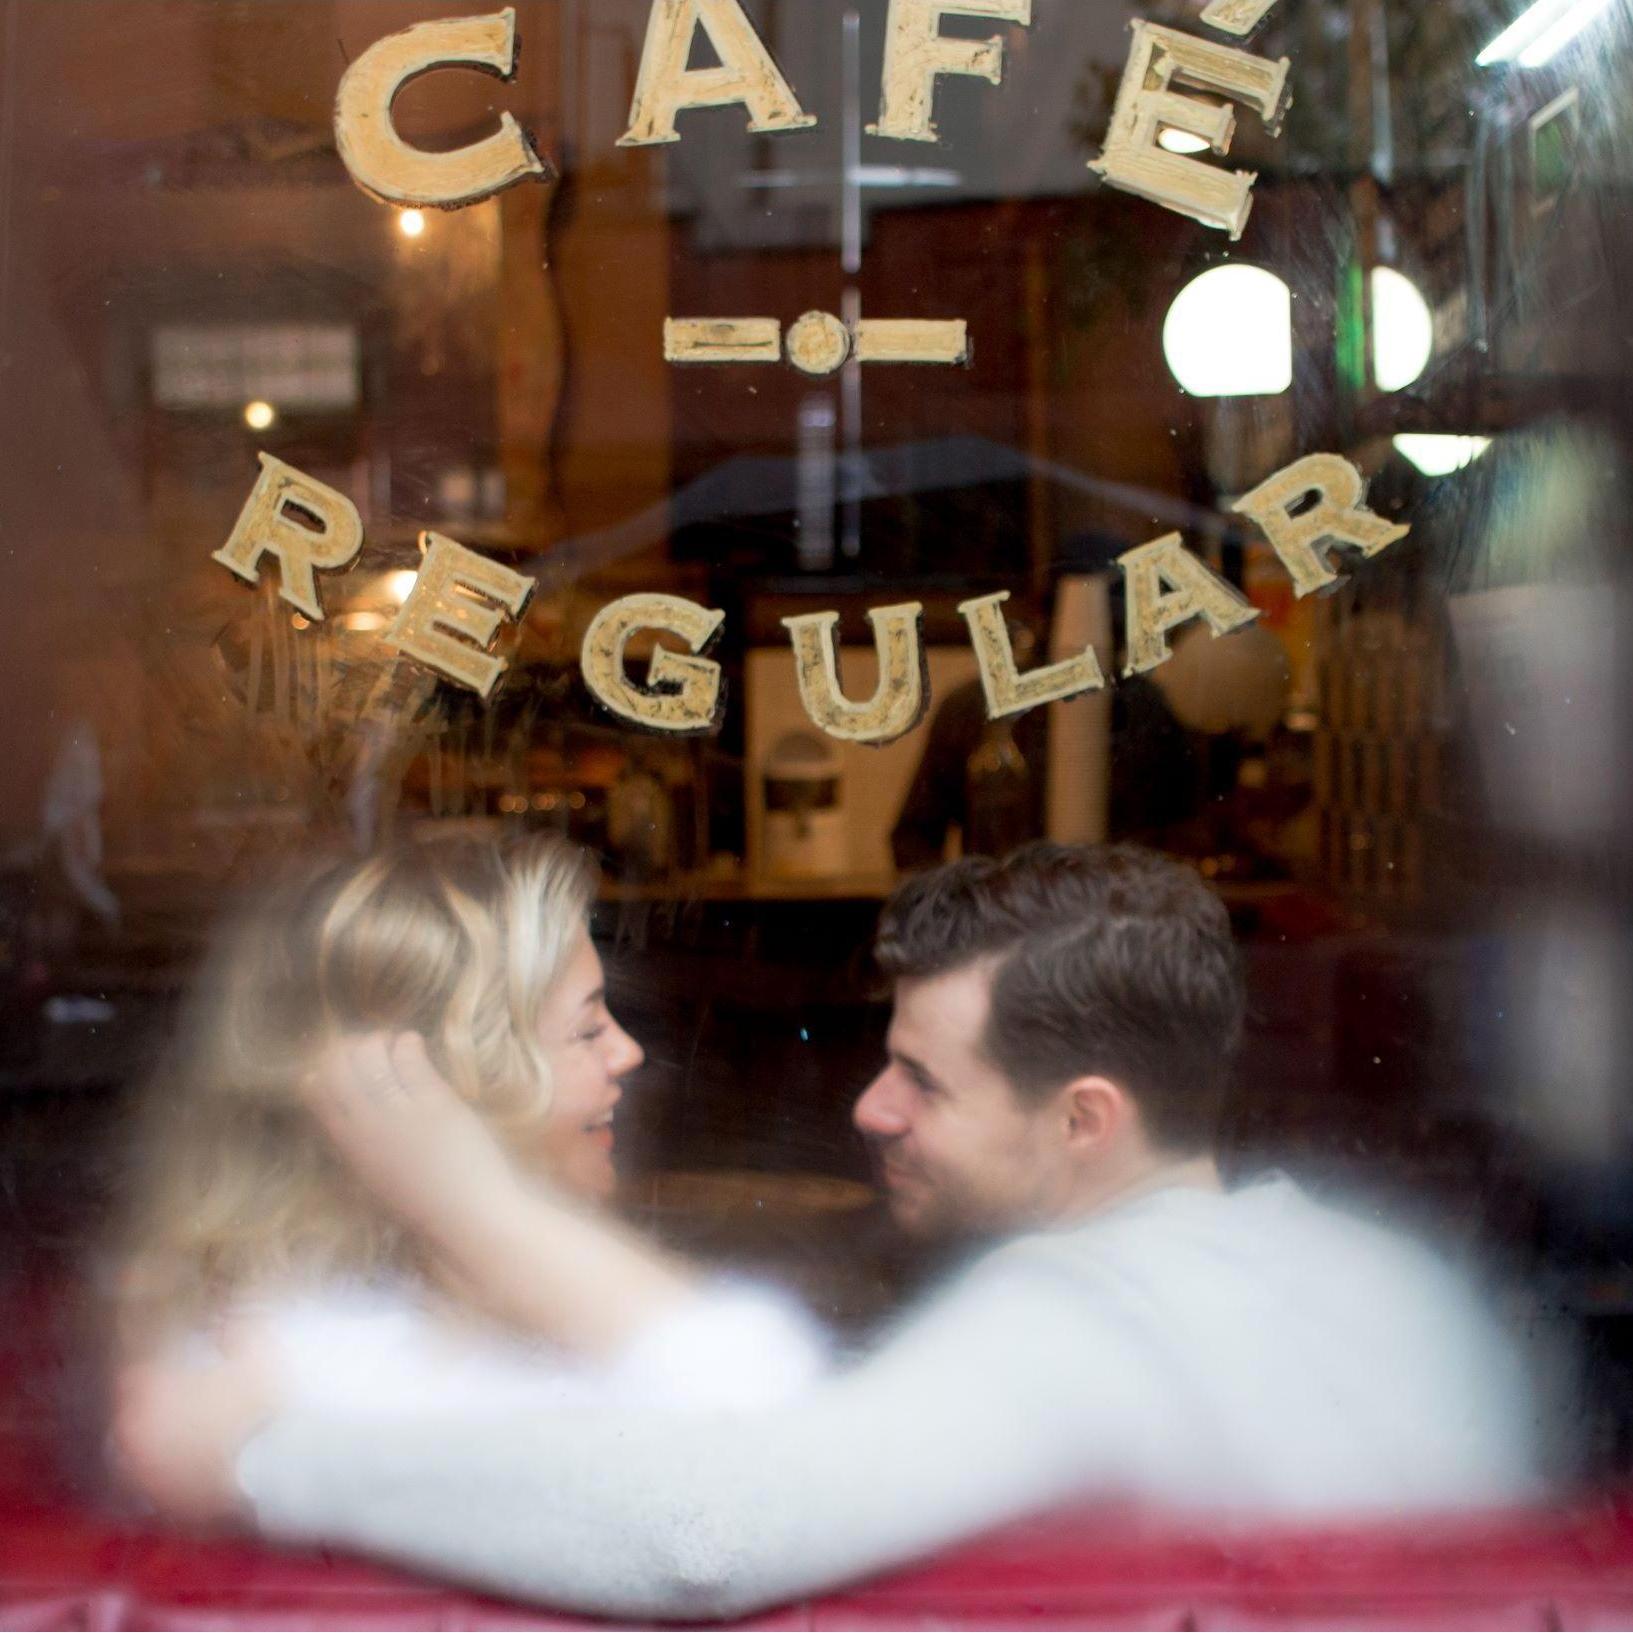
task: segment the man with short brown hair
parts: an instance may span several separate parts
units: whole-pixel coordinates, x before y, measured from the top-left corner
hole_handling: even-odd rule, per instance
[[[1012,1233],[1099,1208],[1135,1187],[1180,1179],[1217,1184],[1211,1153],[1243,1026],[1244,992],[1239,959],[1224,906],[1193,870],[1134,846],[1083,848],[1037,842],[1002,860],[974,857],[926,873],[902,886],[883,910],[875,956],[896,991],[888,1065],[858,1101],[854,1120],[876,1148],[897,1223],[917,1235]],[[986,1021],[954,1073],[962,1093],[930,1072],[927,1059],[983,1008]],[[950,1114],[982,1080],[990,1090],[978,1119]],[[1037,1116],[1056,1101],[1060,1117]]]

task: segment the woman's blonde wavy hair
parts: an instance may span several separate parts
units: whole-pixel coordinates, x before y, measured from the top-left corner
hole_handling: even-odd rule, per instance
[[[140,1329],[195,1320],[250,1287],[284,1278],[318,1279],[429,1271],[406,1232],[358,1186],[302,1103],[299,1083],[328,1039],[343,1031],[418,1031],[441,1072],[507,1142],[522,1144],[549,1112],[550,1069],[537,1040],[539,1010],[587,924],[595,877],[583,852],[559,840],[531,839],[509,844],[441,841],[399,845],[369,858],[309,865],[247,899],[225,924],[167,1060],[151,1084],[137,1139],[125,1232],[124,1315]]]

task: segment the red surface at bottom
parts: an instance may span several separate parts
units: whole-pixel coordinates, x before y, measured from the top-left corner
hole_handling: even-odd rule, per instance
[[[1022,1525],[905,1571],[752,1619],[754,1627],[846,1629],[1633,1628],[1633,1496],[1618,1494],[1563,1511],[1221,1538],[1186,1535],[1170,1523],[1100,1508]],[[12,1287],[0,1301],[0,1629],[471,1629],[587,1627],[595,1622],[504,1602],[327,1552],[289,1552],[242,1540],[201,1540],[174,1536],[96,1511],[64,1469],[83,1455],[94,1408],[70,1386],[77,1340],[56,1318],[59,1289],[38,1283]]]
[[[1633,1626],[1633,1505],[1608,1500],[1571,1511],[1380,1528],[1201,1539],[1103,1510],[1064,1516],[1014,1529],[910,1570],[755,1618],[748,1625],[767,1628],[1084,1628],[1605,1628]],[[0,1629],[379,1628],[572,1628],[597,1624],[488,1598],[325,1553],[289,1553],[238,1540],[193,1540],[135,1528],[64,1509],[15,1507],[0,1519]]]

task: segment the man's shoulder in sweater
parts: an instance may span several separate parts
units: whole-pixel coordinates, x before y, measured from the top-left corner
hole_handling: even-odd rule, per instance
[[[1279,1174],[1231,1193],[1176,1188],[1149,1194],[1063,1229],[1016,1238],[987,1254],[968,1279],[971,1299],[1003,1300],[1012,1341],[1056,1344],[1066,1375],[1074,1365],[1089,1384],[1108,1355],[1139,1374],[1134,1391],[1118,1378],[1117,1412],[1140,1419],[1129,1483],[1155,1499],[1296,1512],[1500,1503],[1534,1495],[1538,1457],[1534,1380],[1473,1272],[1455,1265],[1408,1232],[1315,1199]],[[1065,1405],[1089,1423],[1094,1408]]]

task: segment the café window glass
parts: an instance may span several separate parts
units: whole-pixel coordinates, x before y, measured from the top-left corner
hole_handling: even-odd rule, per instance
[[[1633,1455],[1633,944],[1629,944],[1630,704],[1629,14],[1620,0],[995,0],[940,6],[871,0],[519,0],[503,11],[452,0],[0,0],[0,744],[0,1608],[30,1591],[5,1533],[57,1540],[145,1526],[103,1459],[119,1276],[146,1106],[162,1090],[229,906],[299,863],[457,838],[478,850],[553,835],[595,861],[590,918],[611,1012],[641,1047],[614,1119],[618,1211],[640,1231],[705,1265],[768,1278],[815,1309],[843,1352],[866,1350],[948,1267],[893,1228],[854,1105],[884,1062],[891,995],[871,956],[880,909],[903,882],[963,857],[1120,841],[1176,859],[1228,909],[1249,996],[1217,1151],[1227,1185],[1284,1172],[1313,1195],[1399,1223],[1474,1265],[1518,1324],[1549,1336],[1554,1390],[1577,1431],[1557,1506],[1625,1482]],[[52,1591],[123,1586],[61,1558]]]

